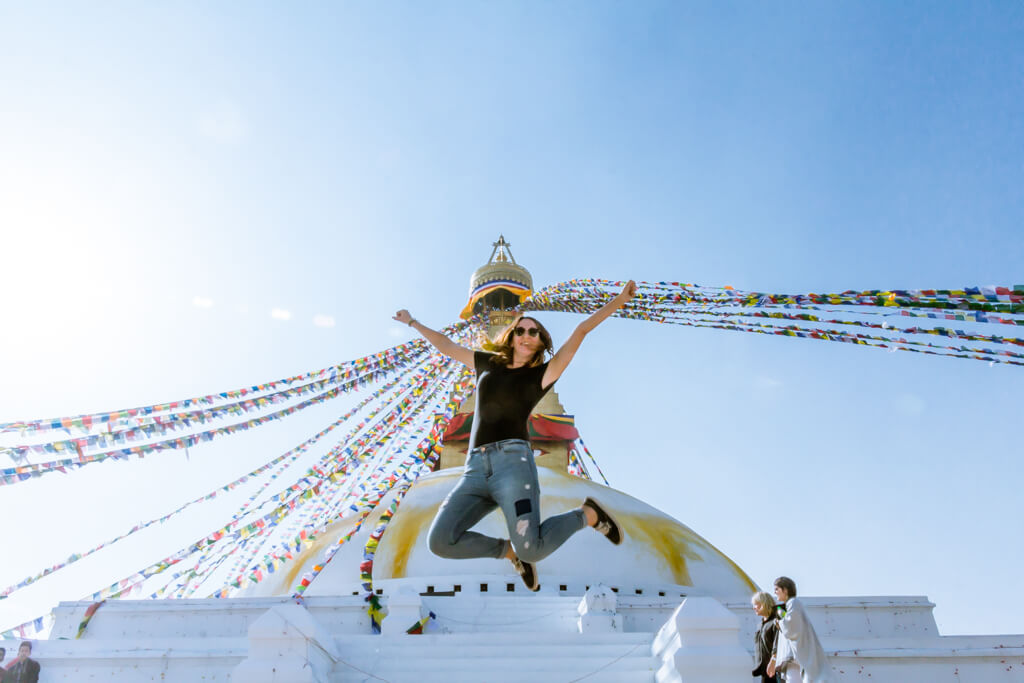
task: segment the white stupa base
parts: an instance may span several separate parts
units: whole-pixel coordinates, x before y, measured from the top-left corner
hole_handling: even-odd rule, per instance
[[[758,624],[745,595],[727,602],[695,594],[684,601],[686,587],[652,586],[628,593],[592,585],[589,598],[551,577],[546,590],[530,594],[510,576],[462,576],[457,584],[429,578],[388,581],[381,599],[386,606],[394,595],[395,613],[384,622],[385,635],[373,635],[361,596],[309,597],[301,606],[284,597],[211,600],[112,601],[101,606],[81,639],[73,639],[89,603],[61,603],[51,639],[35,643],[33,654],[42,664],[41,682],[118,680],[127,683],[147,681],[319,682],[360,681],[553,681],[624,682],[746,680],[752,665],[753,634]],[[803,598],[838,680],[891,683],[987,681],[1024,683],[1024,636],[940,636],[931,613],[934,606],[924,597]],[[431,611],[436,615],[418,636],[403,631]],[[17,643],[0,643],[11,651]]]

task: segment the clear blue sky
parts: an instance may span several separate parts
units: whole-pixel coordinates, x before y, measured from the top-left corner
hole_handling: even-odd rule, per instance
[[[466,300],[468,280],[501,232],[539,285],[577,277],[681,281],[773,292],[1016,284],[1024,281],[1024,7],[1013,2],[656,3],[57,3],[0,6],[0,293],[0,421],[116,409],[220,391],[312,370],[384,348],[407,337],[389,318],[401,306],[436,327],[452,321]],[[807,595],[928,594],[943,633],[1024,633],[1024,618],[1014,601],[1024,563],[1019,426],[1024,384],[1022,369],[798,340],[611,320],[590,338],[557,389],[612,484],[667,511],[709,539],[763,585],[787,573]],[[331,408],[258,443],[156,456],[140,463],[93,466],[72,477],[0,489],[4,546],[32,549],[0,566],[4,586],[267,461],[343,412]],[[178,548],[167,529],[140,555],[111,555],[90,569],[112,581]],[[579,318],[549,313],[542,318],[562,340]],[[108,581],[62,587],[64,599],[80,598]],[[333,317],[334,327],[313,325],[316,315]],[[207,530],[201,518],[179,538]],[[780,497],[791,501],[784,516],[772,506]]]

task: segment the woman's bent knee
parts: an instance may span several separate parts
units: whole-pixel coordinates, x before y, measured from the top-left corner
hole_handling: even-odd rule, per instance
[[[442,558],[453,558],[452,549],[454,545],[454,541],[451,537],[450,530],[440,528],[436,525],[431,527],[428,537],[428,546],[431,552],[435,555]]]

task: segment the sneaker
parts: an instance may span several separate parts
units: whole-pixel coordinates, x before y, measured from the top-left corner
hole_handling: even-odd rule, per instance
[[[511,561],[516,571],[520,576],[523,582],[528,589],[535,592],[540,589],[534,564],[520,560],[517,556],[509,561]]]
[[[619,525],[612,516],[593,499],[588,497],[583,504],[595,510],[599,520],[593,528],[604,536],[615,545],[619,545],[622,541],[624,535]]]

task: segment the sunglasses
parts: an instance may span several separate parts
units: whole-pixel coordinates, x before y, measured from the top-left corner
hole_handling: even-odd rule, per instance
[[[526,328],[519,326],[514,329],[515,336],[520,337],[527,333],[531,337],[537,337],[539,334],[539,329],[535,327]]]

